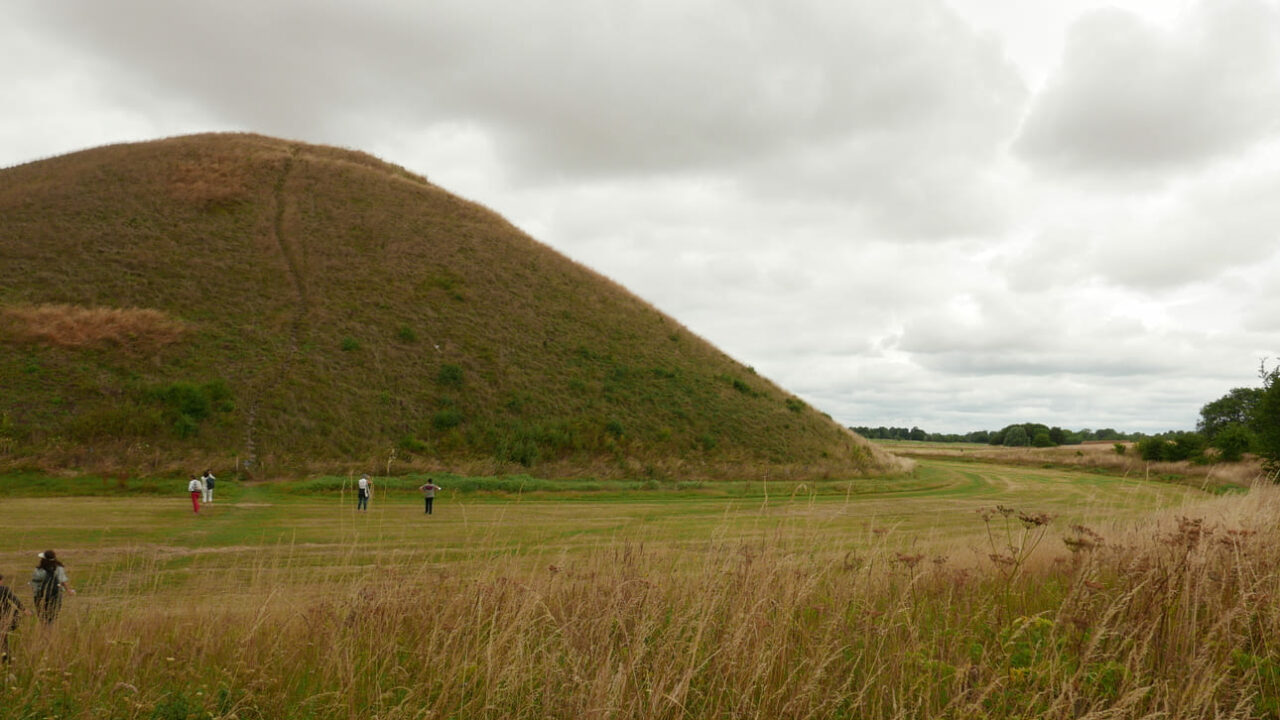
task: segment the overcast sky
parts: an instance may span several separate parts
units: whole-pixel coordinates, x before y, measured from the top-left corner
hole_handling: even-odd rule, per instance
[[[415,1],[222,0],[217,2],[62,0],[5,4],[0,25],[0,167],[104,144],[215,130],[239,130],[366,150],[494,209],[541,241],[615,279],[741,361],[848,425],[900,425],[954,433],[1021,422],[1147,432],[1194,426],[1200,406],[1238,386],[1255,386],[1259,360],[1280,354],[1280,4],[1263,0],[679,0],[626,3],[603,0]]]

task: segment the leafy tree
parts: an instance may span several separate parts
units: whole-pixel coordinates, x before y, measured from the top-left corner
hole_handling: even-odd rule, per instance
[[[1204,436],[1198,433],[1191,432],[1177,433],[1173,438],[1172,457],[1167,458],[1175,461],[1190,460],[1195,460],[1202,457],[1206,446],[1206,441]]]
[[[1266,388],[1234,388],[1226,395],[1203,406],[1200,411],[1200,418],[1197,423],[1197,431],[1201,432],[1211,441],[1222,431],[1232,425],[1251,425],[1254,415],[1254,411]],[[1263,372],[1265,382],[1266,373],[1264,367]]]
[[[1020,425],[1011,426],[1004,434],[1003,445],[1013,447],[1024,447],[1030,445],[1030,439],[1025,428]]]
[[[1227,462],[1236,462],[1241,460],[1244,453],[1250,449],[1256,441],[1253,431],[1244,424],[1233,423],[1218,431],[1210,444],[1219,450],[1220,459]]]
[[[1052,447],[1058,444],[1051,439],[1050,432],[1041,430],[1036,432],[1032,439],[1031,444],[1036,447]]]
[[[1137,449],[1142,459],[1148,461],[1161,461],[1165,460],[1166,451],[1170,443],[1162,437],[1155,437],[1153,436],[1144,438],[1137,443]]]
[[[1256,436],[1256,448],[1269,472],[1280,473],[1280,364],[1268,371],[1264,363],[1259,371],[1263,384],[1259,398],[1252,412],[1252,426]]]

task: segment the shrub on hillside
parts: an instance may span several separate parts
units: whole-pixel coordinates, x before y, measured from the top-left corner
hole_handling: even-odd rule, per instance
[[[186,382],[177,382],[151,389],[144,395],[148,401],[162,406],[167,420],[178,437],[185,438],[197,435],[202,422],[218,413],[228,413],[236,408],[230,389],[224,380],[219,379],[201,384]]]
[[[454,408],[444,408],[434,413],[432,417],[432,425],[438,430],[447,430],[456,427],[461,424],[462,418],[461,413]]]
[[[453,364],[445,364],[439,370],[436,377],[436,383],[443,387],[460,387],[463,383],[463,370],[459,365]]]

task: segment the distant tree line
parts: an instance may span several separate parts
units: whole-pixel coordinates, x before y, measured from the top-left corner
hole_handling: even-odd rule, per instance
[[[1124,433],[1111,428],[1071,430],[1034,423],[1020,423],[1009,425],[999,430],[981,430],[964,433],[930,433],[918,427],[907,428],[895,427],[855,427],[849,428],[868,439],[911,440],[929,442],[957,442],[982,443],[994,445],[1047,447],[1078,444],[1088,441],[1135,441],[1147,436],[1142,433]]]
[[[1135,442],[1142,459],[1151,461],[1232,462],[1241,460],[1245,453],[1253,453],[1261,457],[1268,472],[1280,475],[1280,364],[1268,370],[1264,361],[1259,368],[1260,387],[1235,388],[1222,397],[1203,405],[1195,432],[1171,431],[1157,434],[1125,433],[1109,428],[1073,431],[1036,423],[1022,423],[1009,425],[997,431],[975,431],[961,434],[947,433],[930,433],[918,427],[851,427],[855,432],[869,439],[911,440],[929,442],[965,442],[1016,447],[1048,447],[1077,444],[1088,441],[1111,441],[1117,443],[1116,452],[1125,453],[1124,442]]]

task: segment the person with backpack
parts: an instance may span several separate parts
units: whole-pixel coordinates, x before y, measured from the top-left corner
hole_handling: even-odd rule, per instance
[[[38,555],[40,562],[33,572],[31,583],[33,590],[36,615],[46,624],[51,624],[60,612],[63,590],[70,594],[75,594],[75,590],[70,587],[65,567],[57,558],[54,550],[46,550]]]
[[[3,575],[0,575],[0,665],[8,664],[9,660],[9,652],[8,637],[9,633],[17,629],[19,622],[19,616],[23,613],[30,615],[31,611],[26,609],[13,591],[7,586],[3,584]]]
[[[371,496],[373,483],[367,475],[362,475],[358,482],[357,488],[358,496],[358,502],[357,509],[367,511],[368,506],[368,502]]]
[[[204,487],[203,500],[204,504],[210,504],[213,502],[214,490],[216,478],[212,473],[210,469],[206,469],[200,479]]]
[[[201,497],[204,491],[204,483],[196,476],[192,476],[188,484],[188,490],[191,496],[194,513],[198,514],[199,510]]]
[[[432,514],[435,491],[442,489],[441,486],[436,485],[431,478],[428,478],[426,483],[418,487],[423,494],[425,505],[425,514]]]

